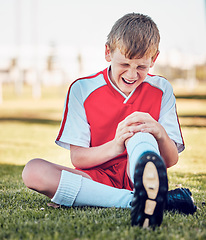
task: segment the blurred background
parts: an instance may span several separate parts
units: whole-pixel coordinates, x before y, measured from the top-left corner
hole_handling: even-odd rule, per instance
[[[206,81],[206,0],[175,0],[171,1],[167,0],[147,0],[143,1],[137,0],[106,0],[102,1],[88,0],[6,0],[8,1],[0,0],[0,30],[1,34],[0,41],[0,84],[11,83],[15,84],[15,93],[20,94],[24,84],[31,85],[33,89],[32,93],[34,97],[41,97],[41,86],[59,86],[66,83],[70,83],[79,77],[94,73],[103,69],[107,64],[104,58],[104,45],[106,41],[106,37],[115,21],[128,12],[139,12],[149,15],[157,24],[159,28],[161,36],[160,51],[161,53],[154,69],[152,69],[153,73],[163,75],[170,81],[175,81],[181,85],[185,84],[187,90],[192,90],[200,81]],[[1,103],[3,100],[3,96],[1,96]]]
[[[77,78],[98,72],[109,65],[104,58],[104,47],[108,33],[116,20],[128,12],[139,12],[150,16],[156,23],[160,31],[161,38],[160,47],[160,53],[155,66],[150,73],[162,75],[172,83],[177,100],[177,107],[184,133],[190,137],[198,139],[199,134],[206,130],[206,0],[121,0],[106,0],[102,1],[92,0],[0,0],[0,134],[0,162],[23,164],[29,159],[36,156],[37,149],[41,157],[49,158],[60,163],[65,158],[60,151],[55,149],[53,143],[58,131],[62,114],[64,99],[69,85]]]

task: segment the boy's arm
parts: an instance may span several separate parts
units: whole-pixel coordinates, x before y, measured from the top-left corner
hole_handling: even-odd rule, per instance
[[[134,125],[130,125],[130,123],[125,120],[124,120],[119,123],[117,127],[116,132],[114,139],[102,145],[95,147],[91,147],[87,148],[73,145],[70,145],[70,150],[71,160],[73,165],[78,168],[84,169],[94,167],[102,164],[112,159],[125,151],[126,146],[125,145],[125,141],[131,137],[132,137],[134,133],[138,131],[138,126]]]
[[[111,141],[99,146],[87,148],[78,146],[72,145],[70,147],[71,160],[74,166],[78,168],[85,169],[97,166],[102,164],[110,160],[120,154],[124,152],[127,142],[135,133],[140,132],[144,132],[151,133],[156,139],[159,147],[160,153],[164,160],[167,168],[168,168],[176,164],[178,160],[178,152],[177,148],[175,144],[169,137],[162,125],[155,120],[147,113],[138,112],[134,112],[126,118],[121,122],[119,124],[117,128],[115,138]]]
[[[91,147],[87,148],[73,145],[70,145],[70,149],[71,161],[75,168],[76,167],[81,169],[85,169],[97,166],[98,165],[100,165],[110,160],[116,156],[115,152],[113,148],[113,144],[112,141],[110,142],[108,142],[100,146],[96,147]]]
[[[164,128],[158,123],[162,129],[162,133],[161,138],[160,138],[157,140],[159,148],[160,154],[163,158],[165,162],[167,168],[168,168],[174,165],[178,162],[178,150],[174,141],[170,139]]]

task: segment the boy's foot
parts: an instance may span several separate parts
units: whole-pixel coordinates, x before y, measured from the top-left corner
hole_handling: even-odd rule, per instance
[[[151,226],[153,227],[158,226],[162,223],[163,217],[163,212],[164,208],[167,198],[168,186],[168,182],[166,168],[164,162],[160,156],[153,152],[146,152],[139,158],[135,168],[134,177],[134,196],[131,205],[131,222],[132,226],[136,225],[143,226],[143,228]]]
[[[189,214],[193,214],[196,212],[197,208],[194,204],[193,198],[192,197],[191,198],[192,194],[189,189],[185,188],[179,188],[169,191],[168,192],[168,198],[167,203],[165,209],[171,211],[176,211],[180,213]]]

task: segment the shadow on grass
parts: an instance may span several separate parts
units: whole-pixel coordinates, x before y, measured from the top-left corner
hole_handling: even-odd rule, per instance
[[[206,119],[206,115],[199,115],[185,114],[178,114],[179,117],[186,118],[197,118]]]
[[[15,117],[1,117],[0,120],[0,122],[19,122],[27,124],[39,124],[52,125],[56,125],[60,126],[61,121],[59,120],[52,119],[36,118]],[[206,121],[206,116],[202,115],[180,115],[179,118],[187,119],[191,119],[194,121],[190,121],[191,123],[192,124],[188,123],[188,124],[181,123],[181,126],[183,127],[194,128],[192,127],[199,128],[205,128],[206,126],[206,124],[200,124],[196,123],[195,119],[198,118]]]
[[[206,95],[190,95],[192,94],[186,95],[187,94],[183,95],[177,95],[179,94],[175,95],[176,99],[194,99],[205,100],[206,99]]]
[[[202,115],[198,114],[200,115],[184,114],[179,114],[179,116],[178,116],[181,121],[181,127],[196,128],[205,128],[206,126],[206,115]]]
[[[17,118],[18,117],[13,118],[9,117],[11,118],[6,118],[2,117],[4,118],[0,118],[0,122],[20,122],[30,124],[43,124],[56,125],[60,125],[60,120],[49,119],[33,118],[25,118],[21,117]]]
[[[188,128],[205,128],[206,126],[204,125],[199,125],[191,124],[193,125],[187,124],[181,124],[181,127]]]

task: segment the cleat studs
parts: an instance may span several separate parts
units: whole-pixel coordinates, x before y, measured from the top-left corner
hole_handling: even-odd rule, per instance
[[[141,185],[141,183],[139,182],[135,182],[134,187],[135,185],[135,189],[139,189]]]
[[[163,172],[163,170],[159,176],[162,177],[166,177],[167,176],[166,172]]]
[[[159,196],[158,195],[157,202],[161,203],[165,202],[164,201],[163,197]]]
[[[140,197],[146,196],[145,195],[144,191],[140,191],[139,194]]]
[[[137,168],[135,171],[135,175],[139,175],[140,173],[140,169]]]
[[[168,191],[167,187],[163,186],[162,186],[160,190],[162,192],[167,192]]]

